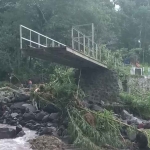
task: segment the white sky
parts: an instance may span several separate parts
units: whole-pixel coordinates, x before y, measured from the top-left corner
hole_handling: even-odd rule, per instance
[[[117,11],[118,11],[120,7],[119,5],[115,5],[116,12]],[[113,0],[109,0],[112,2],[113,2]]]

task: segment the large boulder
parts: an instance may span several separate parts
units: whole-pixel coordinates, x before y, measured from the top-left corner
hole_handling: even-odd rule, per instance
[[[52,113],[56,113],[60,111],[59,108],[52,104],[48,104],[43,110],[46,112],[47,112],[51,114]]]
[[[31,112],[35,112],[36,111],[36,107],[32,106],[34,105],[28,104],[23,104],[22,107],[24,107],[26,111]]]
[[[44,118],[42,120],[42,122],[48,122],[49,120],[49,115],[48,115],[44,116]]]
[[[21,106],[25,103],[23,102],[18,102],[13,104],[10,106],[10,109],[15,112],[18,110],[20,110],[23,114],[25,111],[25,107]]]
[[[43,127],[40,131],[39,135],[51,135],[56,132],[56,128],[54,127],[45,127],[44,129]]]
[[[13,101],[16,102],[24,102],[28,100],[30,100],[30,95],[29,95],[25,93],[16,93],[14,92],[15,97],[14,97]]]
[[[19,132],[23,130],[21,125],[17,125],[16,128],[16,134],[20,133]]]
[[[11,117],[14,118],[15,118],[20,114],[16,113],[11,113]]]
[[[9,139],[17,137],[16,136],[16,130],[11,128],[0,128],[0,139]]]
[[[103,108],[102,108],[99,106],[95,104],[96,105],[92,105],[89,107],[91,110],[103,112],[104,111]]]
[[[23,115],[23,119],[28,120],[34,120],[35,118],[35,117],[34,113],[28,112],[30,113],[24,113]]]
[[[57,120],[59,116],[59,113],[52,113],[49,115],[49,119],[50,121]]]
[[[22,102],[16,102],[18,103],[13,103],[15,104],[11,105],[10,109],[14,111],[14,112],[18,112],[19,111],[15,111],[18,110],[23,113],[26,112],[35,112],[36,110],[36,108],[31,104],[26,103]]]
[[[21,137],[25,135],[25,132],[23,130],[19,132],[16,136],[17,137]]]
[[[141,132],[139,132],[136,136],[136,140],[135,141],[137,144],[140,150],[149,150],[150,148],[148,146],[148,140],[145,134]]]
[[[37,114],[36,115],[35,119],[36,117],[36,120],[40,121],[44,120],[43,119],[47,114],[43,111],[42,111]]]

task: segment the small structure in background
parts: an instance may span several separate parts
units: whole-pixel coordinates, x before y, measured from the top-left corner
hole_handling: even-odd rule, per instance
[[[140,66],[139,62],[134,63],[136,64],[132,64],[132,66],[130,72],[131,75],[139,75],[140,76],[144,75],[144,68],[140,67]]]
[[[135,67],[132,66],[130,70],[130,74],[133,75],[137,75],[142,76],[143,74],[143,68],[139,68]]]

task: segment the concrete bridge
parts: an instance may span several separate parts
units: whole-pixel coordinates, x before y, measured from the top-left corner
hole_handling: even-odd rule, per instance
[[[20,24],[20,48],[23,54],[33,57],[57,63],[82,70],[81,77],[81,81],[80,85],[87,95],[85,99],[88,101],[94,101],[99,103],[101,100],[105,101],[116,100],[119,92],[119,87],[117,75],[113,72],[108,69],[109,62],[116,67],[122,65],[122,62],[118,62],[120,61],[115,58],[115,55],[108,50],[102,48],[95,43],[88,37],[78,30],[72,27],[72,46],[71,48],[53,39],[26,27]],[[77,74],[77,79],[78,81],[79,74]]]

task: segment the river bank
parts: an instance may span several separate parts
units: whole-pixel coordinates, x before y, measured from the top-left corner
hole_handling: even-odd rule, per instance
[[[2,140],[2,145],[7,142],[11,144],[12,143],[16,145],[13,150],[18,150],[17,148],[21,146],[29,140],[29,132],[33,135],[30,141],[31,145],[27,143],[29,149],[29,145],[34,150],[41,150],[39,149],[47,150],[50,146],[52,150],[60,150],[67,149],[67,144],[73,144],[72,139],[68,130],[68,125],[69,121],[67,116],[62,117],[62,112],[57,106],[52,103],[47,104],[43,109],[37,109],[37,105],[33,105],[33,98],[31,99],[30,95],[30,91],[26,89],[22,89],[14,90],[9,87],[5,87],[0,89],[0,123],[4,125],[0,127],[1,128],[7,124],[14,126],[20,125],[29,129],[30,130],[25,130],[26,135],[22,137],[16,138],[14,139]],[[148,140],[146,136],[142,134],[142,132],[138,129],[149,129],[150,122],[136,117],[129,113],[123,108],[120,109],[118,113],[109,116],[108,118],[112,117],[115,127],[117,123],[121,124],[119,128],[120,132],[118,140],[122,139],[124,142],[124,147],[115,150],[122,150],[120,149],[129,150],[137,150],[137,145],[134,143],[140,144],[144,143],[143,148],[148,146]],[[93,113],[100,113],[101,115],[105,115],[105,103],[101,104],[93,103],[85,101],[78,104],[84,111],[88,109]],[[92,114],[86,112],[84,120],[88,127],[90,125],[91,129],[94,131],[96,122],[95,122]],[[137,138],[138,134],[134,132],[132,133],[128,133],[127,127],[131,129],[134,128],[139,132],[141,132],[142,136],[142,140],[141,141],[141,135]],[[104,144],[103,148],[109,150],[116,149],[108,144]],[[109,127],[106,123],[104,127],[110,130],[112,121],[109,124]],[[142,141],[145,137],[145,142]],[[112,136],[108,138],[113,139]],[[130,144],[125,144],[128,142]],[[100,119],[104,119],[103,117]],[[100,125],[104,123],[102,122]],[[37,137],[37,139],[33,138]],[[25,150],[27,150],[25,146]]]

